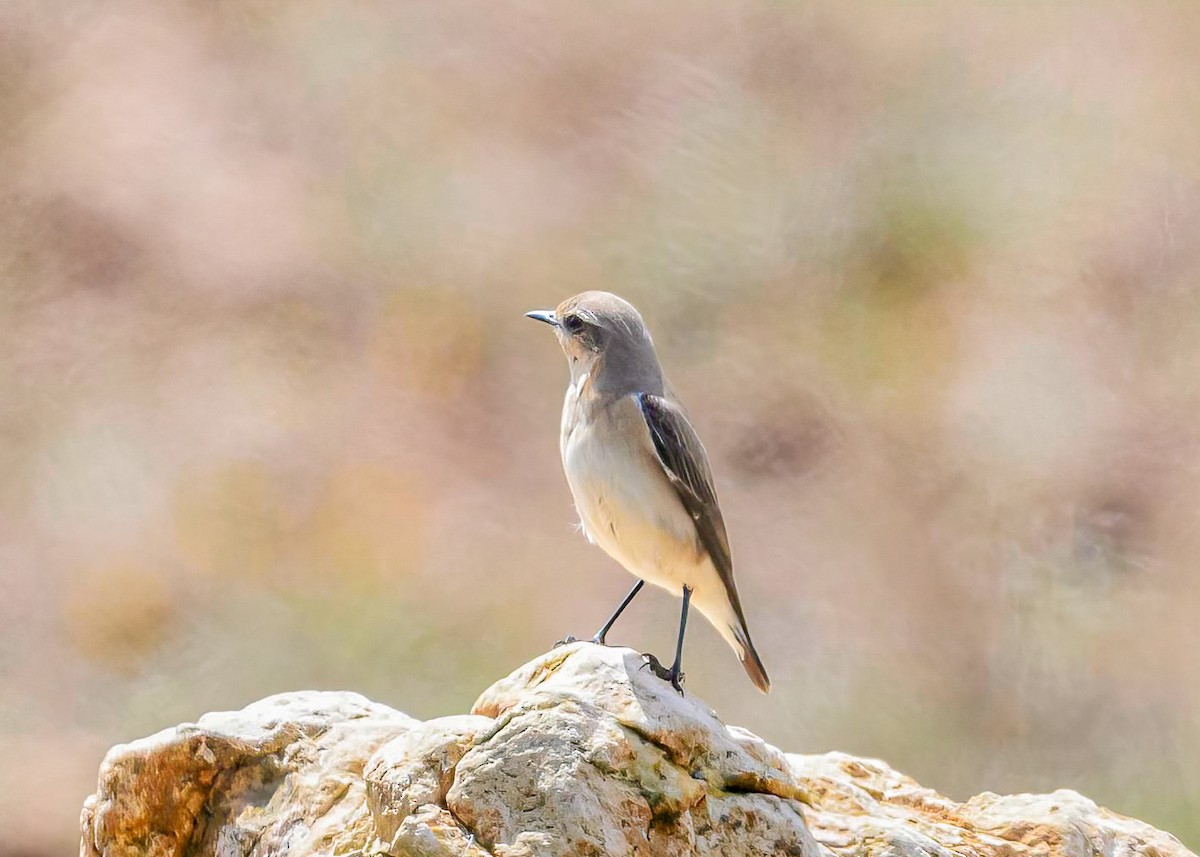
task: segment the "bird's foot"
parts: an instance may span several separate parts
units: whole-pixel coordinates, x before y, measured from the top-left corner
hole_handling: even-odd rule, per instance
[[[669,669],[664,667],[657,657],[650,653],[642,653],[644,663],[642,669],[648,669],[657,677],[667,682],[683,697],[684,693],[682,685],[684,681],[684,674],[676,665]]]
[[[685,679],[684,673],[681,670],[673,669],[668,672],[667,680],[682,698],[684,695],[683,683]]]
[[[556,648],[576,642],[580,642],[580,640],[572,635],[567,635],[566,637],[554,643],[553,648]],[[608,645],[603,635],[598,634],[586,641],[596,645],[605,646]]]

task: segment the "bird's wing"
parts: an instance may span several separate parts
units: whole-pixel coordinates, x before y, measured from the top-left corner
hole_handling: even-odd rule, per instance
[[[635,398],[648,427],[655,451],[665,473],[695,525],[699,542],[711,559],[723,582],[740,620],[742,613],[733,580],[732,560],[725,526],[716,496],[711,472],[703,445],[682,409],[667,398],[640,392]]]

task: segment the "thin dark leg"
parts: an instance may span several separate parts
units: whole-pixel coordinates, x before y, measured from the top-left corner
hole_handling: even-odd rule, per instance
[[[683,601],[675,660],[673,665],[669,670],[663,667],[656,657],[648,653],[642,655],[645,663],[643,668],[648,668],[659,678],[670,683],[682,696],[684,692],[682,687],[683,673],[681,667],[683,645],[692,590],[685,586],[683,590]]]
[[[683,592],[683,600],[675,660],[673,665],[669,671],[669,680],[673,687],[682,695],[683,691],[680,681],[683,675],[681,666],[683,646],[692,590],[684,585]]]
[[[593,638],[591,642],[601,645],[606,645],[605,639],[608,632],[618,618],[631,602],[643,586],[645,581],[639,579],[612,614]]]

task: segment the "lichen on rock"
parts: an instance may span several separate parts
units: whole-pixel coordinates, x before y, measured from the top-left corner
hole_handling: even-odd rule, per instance
[[[1190,853],[1173,837],[1141,822],[1113,814],[1074,792],[1003,797],[985,793],[960,804],[923,787],[881,762],[835,753],[808,756],[783,753],[745,730],[727,726],[694,697],[683,698],[645,671],[636,652],[581,643],[553,649],[484,691],[470,714],[421,722],[352,693],[303,692],[269,697],[240,711],[217,713],[110,750],[101,767],[97,791],[83,805],[81,857],[259,857],[323,855],[366,857],[536,857],[559,855],[870,857],[931,854],[941,857],[1184,857]]]

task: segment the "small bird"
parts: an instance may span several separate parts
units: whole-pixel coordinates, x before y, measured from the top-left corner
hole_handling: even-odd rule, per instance
[[[625,300],[608,292],[589,291],[566,300],[554,310],[531,311],[526,316],[553,326],[571,371],[563,408],[559,451],[585,535],[637,578],[637,582],[592,640],[604,645],[608,631],[647,581],[683,598],[674,664],[667,670],[651,655],[646,656],[649,667],[682,694],[681,658],[689,606],[692,601],[732,647],[752,681],[763,693],[769,692],[770,680],[751,640],[734,581],[730,548],[705,449],[663,376],[651,337],[638,311]]]

